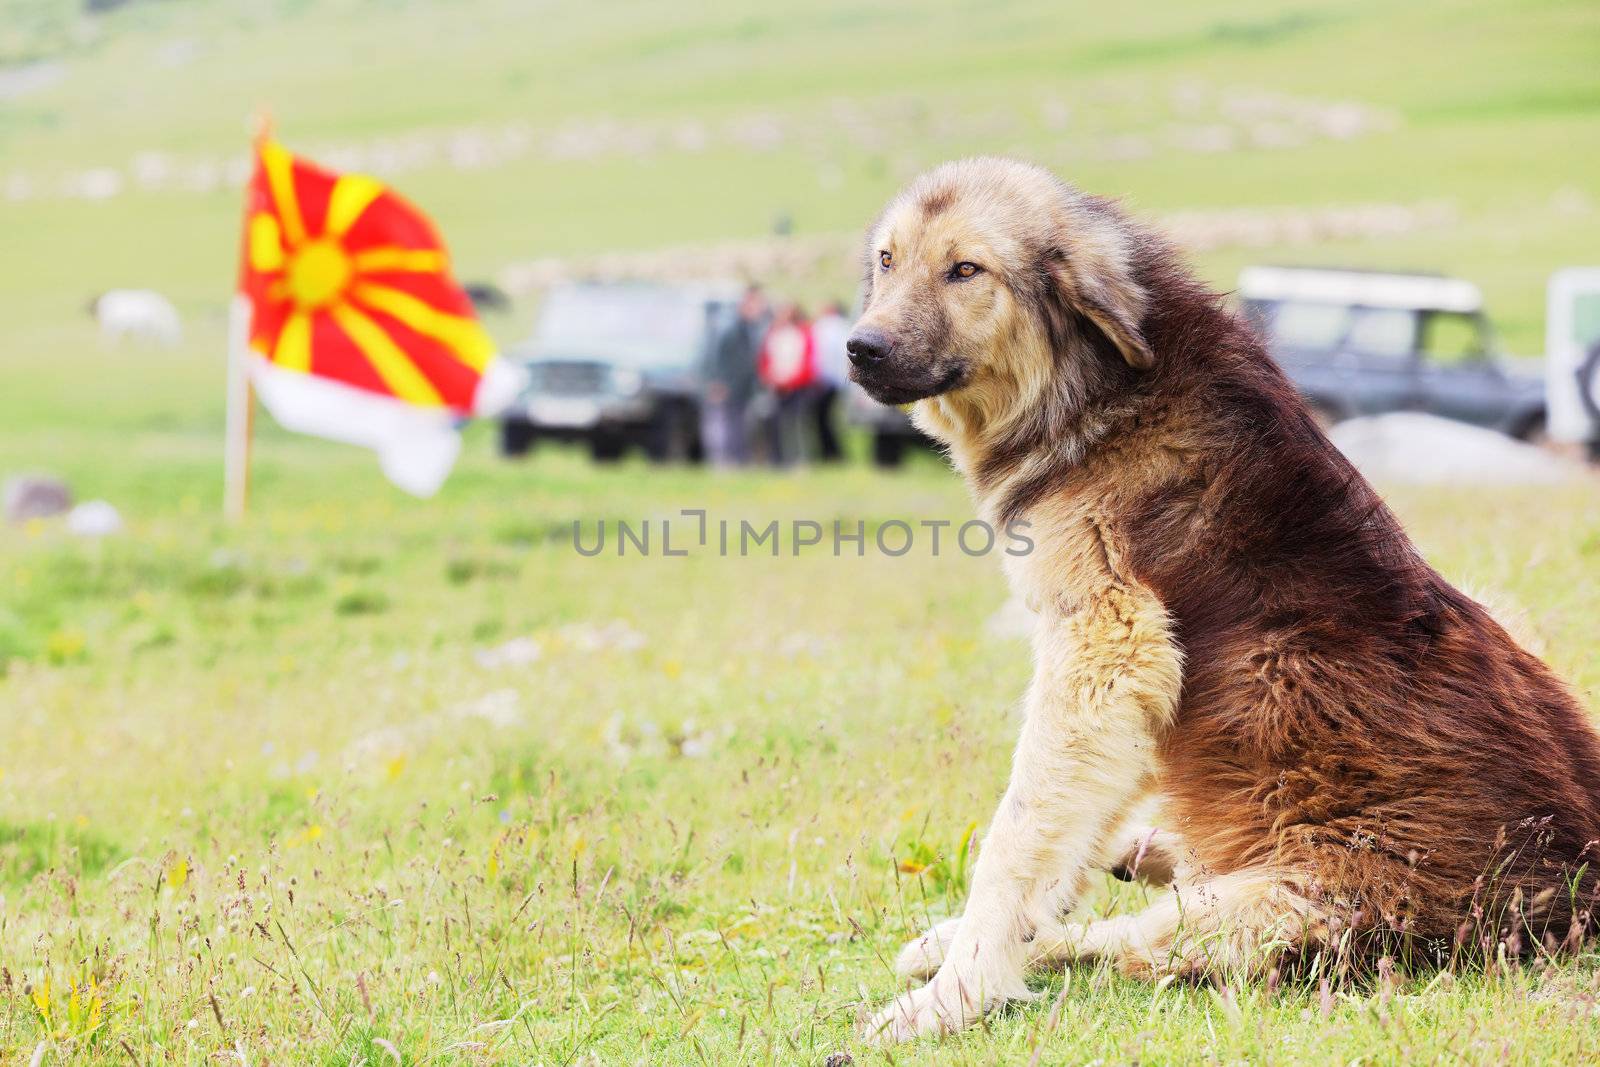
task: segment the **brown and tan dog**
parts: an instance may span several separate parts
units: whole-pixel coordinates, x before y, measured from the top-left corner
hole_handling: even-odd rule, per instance
[[[1006,562],[1011,583],[1037,615],[1033,680],[1009,786],[984,839],[965,913],[906,946],[901,974],[929,978],[873,1018],[868,1031],[886,1040],[960,1028],[1004,1000],[1026,998],[1028,966],[1103,955],[1131,973],[1258,972],[1280,952],[1322,944],[1342,930],[1451,944],[1465,921],[1532,943],[1582,932],[1596,879],[1582,870],[1600,838],[1600,742],[1571,693],[1478,605],[1431,570],[1373,490],[1331,445],[1251,330],[1190,276],[1169,246],[1104,200],[1077,192],[1037,167],[995,158],[943,165],[893,199],[868,238],[867,307],[849,343],[853,377],[880,401],[914,402],[917,424],[946,445],[988,522],[1029,521],[1036,550]],[[1080,925],[1064,923],[1092,868],[1128,867],[1137,855],[1174,888],[1147,912]],[[1159,797],[1162,829],[1139,827],[1134,812]]]

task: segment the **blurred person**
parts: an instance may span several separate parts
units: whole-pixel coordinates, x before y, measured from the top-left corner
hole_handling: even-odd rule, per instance
[[[749,423],[752,401],[758,386],[757,362],[768,319],[768,302],[759,286],[751,284],[743,294],[735,318],[717,340],[709,370],[702,416],[702,436],[707,458],[713,465],[725,467],[743,465],[749,460]]]
[[[843,455],[834,420],[837,402],[847,383],[849,363],[846,345],[851,329],[843,302],[834,301],[813,321],[811,328],[817,363],[817,380],[812,390],[811,407],[819,448],[819,459],[823,462],[838,462]]]
[[[815,342],[810,325],[799,307],[791,303],[782,306],[776,314],[761,347],[758,367],[760,380],[770,390],[775,402],[767,427],[770,460],[776,465],[790,466],[805,459],[804,437],[806,418],[817,380],[817,363]]]

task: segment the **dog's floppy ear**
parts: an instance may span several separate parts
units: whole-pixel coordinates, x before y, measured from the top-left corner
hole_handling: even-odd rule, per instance
[[[1061,220],[1057,243],[1051,254],[1050,281],[1061,309],[1081,315],[1110,342],[1130,367],[1143,370],[1152,367],[1155,359],[1140,326],[1147,304],[1146,292],[1132,277],[1130,239],[1120,213],[1107,202],[1085,196],[1082,201],[1069,204],[1066,217]]]
[[[1112,343],[1130,366],[1143,371],[1154,365],[1154,355],[1143,335],[1139,323],[1144,305],[1144,294],[1130,279],[1111,284],[1091,277],[1080,280],[1078,287],[1078,304],[1081,311]]]

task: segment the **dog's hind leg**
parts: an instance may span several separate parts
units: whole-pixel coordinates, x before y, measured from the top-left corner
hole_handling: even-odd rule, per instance
[[[1188,849],[1178,834],[1139,822],[1130,822],[1113,835],[1102,855],[1099,866],[1118,879],[1131,882],[1136,881],[1159,886],[1197,881],[1196,866]]]
[[[895,969],[898,975],[905,979],[927,979],[938,971],[960,926],[961,920],[960,916],[938,922],[925,934],[905,944],[896,959]]]
[[[1085,924],[1067,924],[1061,937],[1039,948],[1039,961],[1059,964],[1094,959],[1110,960],[1129,977],[1153,978],[1171,974],[1193,978],[1216,974],[1248,978],[1263,973],[1285,949],[1305,942],[1326,929],[1326,914],[1278,874],[1264,871],[1242,871],[1174,889],[1168,896],[1137,914],[1109,918]]]
[[[1181,839],[1176,834],[1139,823],[1126,826],[1111,838],[1097,866],[1121,880],[1159,886],[1192,885],[1198,876]],[[960,916],[938,922],[923,935],[905,944],[896,958],[895,971],[903,979],[927,979],[939,970],[961,924]],[[1127,916],[1087,923],[1051,922],[1044,917],[1027,966],[1058,964],[1073,958],[1062,947],[1070,939],[1081,939],[1085,930],[1093,931],[1084,943],[1096,945],[1112,935]],[[1073,899],[1064,896],[1063,905],[1070,907]]]
[[[1125,823],[1110,836],[1094,865],[1124,881],[1138,881],[1161,886],[1194,880],[1196,869],[1188,850],[1177,834],[1148,824],[1160,814],[1156,797],[1136,806]],[[937,972],[960,925],[960,916],[938,922],[923,935],[906,943],[896,958],[895,971],[903,979],[925,979]],[[1062,894],[1064,904],[1070,907],[1073,901],[1070,895]],[[1047,962],[1048,956],[1040,956],[1035,962]]]

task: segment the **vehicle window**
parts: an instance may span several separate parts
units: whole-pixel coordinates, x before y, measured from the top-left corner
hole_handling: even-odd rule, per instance
[[[1343,305],[1291,302],[1280,303],[1271,317],[1270,330],[1272,340],[1279,345],[1292,348],[1327,349],[1339,347],[1349,327],[1350,309]]]
[[[1412,354],[1416,341],[1416,313],[1406,309],[1378,308],[1357,308],[1354,313],[1346,342],[1350,348],[1363,353],[1380,356],[1403,357]]]
[[[680,365],[699,359],[706,325],[705,302],[674,291],[644,286],[595,287],[552,289],[541,308],[534,335],[535,344],[544,350],[586,354],[631,365]]]
[[[1424,327],[1423,352],[1430,361],[1446,364],[1463,362],[1485,358],[1486,353],[1481,324],[1475,316],[1451,313],[1435,313],[1428,316]]]
[[[1583,293],[1575,297],[1573,303],[1573,326],[1574,340],[1586,351],[1600,341],[1600,293]]]
[[[1276,305],[1270,302],[1258,300],[1244,300],[1242,307],[1243,312],[1248,322],[1257,330],[1264,333],[1269,332],[1270,323],[1273,311]]]

